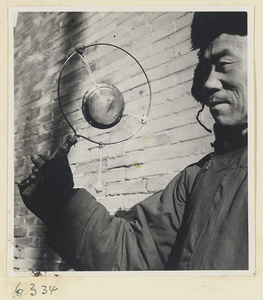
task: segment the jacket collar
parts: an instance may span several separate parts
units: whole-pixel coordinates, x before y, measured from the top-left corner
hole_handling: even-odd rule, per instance
[[[221,127],[216,124],[214,125],[215,141],[212,145],[214,147],[216,155],[217,154],[222,154],[234,151],[235,150],[239,149],[245,146],[247,146],[247,126],[237,127],[231,128],[233,127]]]

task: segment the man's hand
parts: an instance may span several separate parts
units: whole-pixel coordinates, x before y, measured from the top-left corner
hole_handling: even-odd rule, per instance
[[[46,223],[52,221],[56,216],[59,210],[61,210],[72,194],[74,185],[72,172],[69,165],[67,155],[62,155],[48,160],[45,156],[36,154],[31,156],[31,159],[34,165],[32,169],[32,173],[24,180],[19,184],[18,184],[21,196],[26,206],[30,210],[43,221]]]

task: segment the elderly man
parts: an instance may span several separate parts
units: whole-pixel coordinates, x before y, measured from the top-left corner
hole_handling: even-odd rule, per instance
[[[193,96],[204,105],[207,105],[215,121],[214,129],[215,135],[214,152],[206,156],[198,162],[187,167],[171,181],[165,189],[136,205],[136,214],[131,222],[111,216],[103,206],[97,202],[93,196],[83,189],[73,189],[73,180],[66,155],[43,163],[43,157],[36,155],[32,156],[32,160],[35,165],[34,174],[38,171],[37,184],[32,197],[27,197],[23,192],[25,187],[20,185],[21,195],[27,207],[46,223],[48,228],[47,243],[69,264],[76,270],[248,270],[248,237],[247,166],[247,13],[195,13],[192,28],[192,44],[194,49],[199,49],[199,63],[196,69],[192,91]]]

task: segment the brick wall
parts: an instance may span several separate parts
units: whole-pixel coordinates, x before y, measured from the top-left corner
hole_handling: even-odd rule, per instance
[[[185,12],[82,12],[76,13],[62,12],[19,13],[15,30],[14,54],[15,70],[14,102],[15,156],[15,181],[19,181],[30,173],[32,166],[30,155],[35,152],[49,155],[62,143],[66,135],[72,132],[61,115],[57,97],[57,84],[59,73],[66,58],[77,45],[99,42],[114,44],[127,50],[141,63],[149,78],[152,90],[152,106],[148,123],[131,139],[125,142],[106,146],[101,150],[94,143],[81,139],[68,155],[74,176],[75,186],[87,188],[113,214],[119,210],[126,210],[149,195],[163,188],[183,168],[211,151],[210,142],[214,139],[196,121],[195,116],[200,107],[190,94],[194,69],[197,62],[196,51],[191,51],[190,36],[190,27],[193,14]],[[91,69],[97,81],[115,85],[124,94],[128,114],[119,124],[109,130],[90,129],[80,110],[82,96],[93,83],[77,57],[72,59],[65,68],[61,82],[61,100],[67,116],[77,131],[99,141],[113,141],[133,133],[140,123],[133,116],[140,118],[146,111],[149,99],[149,90],[144,76],[137,64],[125,53],[112,47],[96,46],[87,49],[87,55]],[[45,244],[45,227],[23,204],[15,186],[14,232],[15,240],[15,270],[65,270],[69,268]],[[94,188],[98,179],[100,156],[102,156],[101,177],[103,184],[102,192],[97,193]],[[212,120],[206,111],[201,118],[211,129]]]

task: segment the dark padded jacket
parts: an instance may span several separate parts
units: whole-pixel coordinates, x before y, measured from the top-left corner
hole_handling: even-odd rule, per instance
[[[133,221],[129,222],[123,219],[114,217],[84,189],[75,189],[73,195],[64,208],[59,218],[52,224],[48,224],[47,243],[53,249],[68,263],[76,270],[165,270],[248,270],[248,194],[247,171],[247,147],[243,146],[233,151],[218,155],[212,154],[205,157],[199,162],[189,166],[174,178],[166,188],[136,205],[136,213]]]

